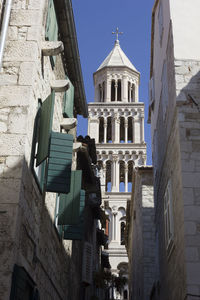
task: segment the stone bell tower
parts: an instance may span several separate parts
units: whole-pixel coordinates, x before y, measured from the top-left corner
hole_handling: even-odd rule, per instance
[[[108,217],[107,232],[109,236],[109,243],[108,250],[111,267],[113,273],[118,274],[121,268],[127,267],[128,260],[124,244],[124,231],[126,220],[126,206],[131,196],[132,175],[134,167],[146,164],[146,145],[144,139],[144,104],[139,102],[139,90],[140,74],[133,65],[122,50],[119,43],[118,36],[118,28],[116,32],[117,36],[114,47],[106,58],[94,74],[95,102],[88,105],[89,110],[88,129],[88,133],[91,138],[95,138],[97,151],[98,165],[100,169],[102,190],[103,204]],[[115,295],[116,299],[125,299],[120,296]]]

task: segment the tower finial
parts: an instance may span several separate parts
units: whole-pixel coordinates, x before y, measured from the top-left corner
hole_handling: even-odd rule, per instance
[[[112,34],[116,34],[116,39],[115,43],[119,43],[118,36],[119,34],[123,34],[123,32],[119,32],[118,26],[116,29],[116,32],[112,32]]]

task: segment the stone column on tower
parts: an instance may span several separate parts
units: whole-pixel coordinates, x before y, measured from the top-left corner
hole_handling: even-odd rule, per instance
[[[108,142],[107,141],[107,120],[105,117],[104,122],[104,143]]]
[[[125,128],[124,127],[125,131],[125,143],[129,142],[128,141],[128,120],[126,117],[125,120],[124,124]]]
[[[128,102],[128,79],[126,75],[125,74],[122,78],[122,99],[124,102]]]

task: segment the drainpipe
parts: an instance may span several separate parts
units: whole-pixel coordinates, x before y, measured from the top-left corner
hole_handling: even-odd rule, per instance
[[[6,1],[3,14],[3,18],[1,30],[0,35],[0,72],[1,70],[3,58],[3,55],[5,46],[7,31],[9,23],[10,15],[12,4],[12,0],[6,0]]]

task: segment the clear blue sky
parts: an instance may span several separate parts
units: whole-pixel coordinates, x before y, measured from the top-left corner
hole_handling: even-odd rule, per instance
[[[147,124],[148,110],[148,86],[150,67],[150,48],[151,26],[151,14],[154,0],[72,0],[79,48],[82,69],[86,94],[87,102],[94,102],[93,74],[114,46],[115,36],[111,33],[118,27],[124,34],[119,36],[120,44],[122,49],[136,68],[141,74],[141,79],[139,96],[140,102],[145,102],[145,138],[147,145],[147,163],[151,165],[151,142],[150,125]],[[87,119],[79,118],[78,130],[77,135],[87,135]]]

